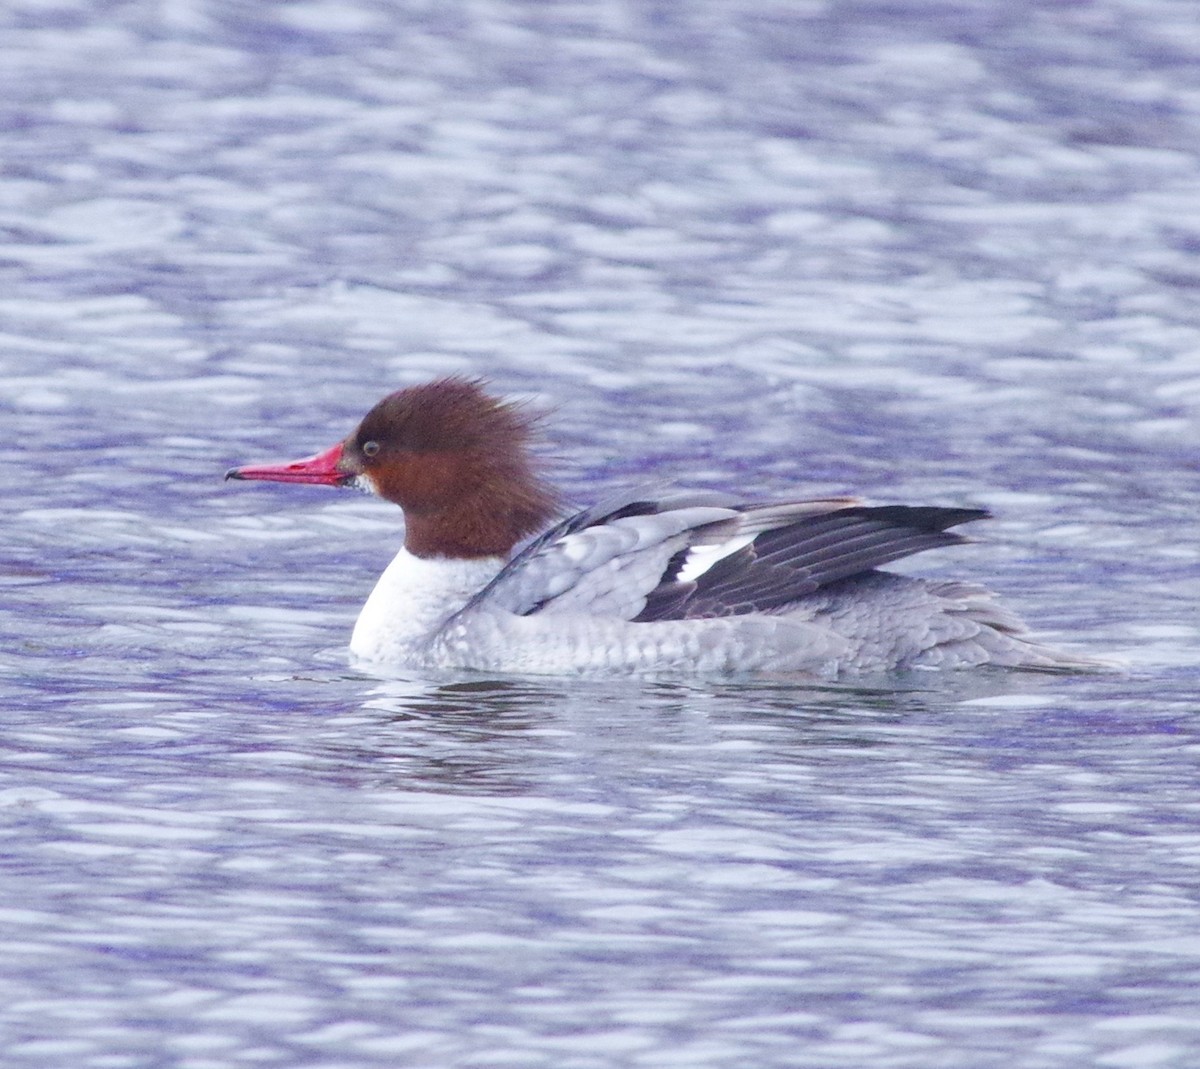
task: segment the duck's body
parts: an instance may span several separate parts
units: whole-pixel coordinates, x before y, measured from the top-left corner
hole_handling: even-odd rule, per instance
[[[534,473],[524,450],[531,423],[518,409],[488,397],[474,380],[445,379],[392,394],[368,414],[354,434],[321,455],[291,464],[234,468],[229,477],[363,486],[401,505],[406,515],[406,544],[382,575],[354,626],[351,651],[364,660],[408,667],[467,668],[521,672],[798,672],[825,677],[900,669],[992,665],[1040,668],[1084,667],[1095,662],[1043,646],[981,586],[906,577],[877,570],[881,565],[923,550],[966,541],[947,528],[987,516],[978,509],[865,505],[850,497],[749,505],[723,494],[635,494],[603,503],[549,528],[518,551],[517,546],[550,523],[556,510],[556,496]]]

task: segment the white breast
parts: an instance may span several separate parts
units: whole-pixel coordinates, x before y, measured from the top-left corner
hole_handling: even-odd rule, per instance
[[[498,557],[470,560],[416,557],[402,548],[383,573],[359,614],[350,643],[352,654],[367,660],[403,664],[422,663],[427,645],[449,617],[464,606],[467,600],[493,578],[504,564]]]

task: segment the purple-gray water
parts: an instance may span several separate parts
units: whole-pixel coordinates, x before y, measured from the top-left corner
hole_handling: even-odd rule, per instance
[[[1200,17],[1191,1],[745,0],[430,3],[11,0],[0,12],[0,407],[5,428],[0,673],[0,1044],[6,1069],[359,1069],[665,1069],[1190,1069],[1200,1063],[1200,702],[1197,517],[1200,512]],[[1056,642],[1125,658],[1131,672],[1112,676],[927,675],[826,688],[785,680],[598,681],[363,673],[344,651],[357,608],[399,543],[399,512],[367,498],[317,488],[221,484],[229,464],[306,455],[339,439],[383,392],[448,371],[478,374],[549,409],[545,456],[574,501],[585,502],[651,475],[762,497],[858,490],[875,500],[989,506],[982,544],[914,559],[908,570],[987,582]]]

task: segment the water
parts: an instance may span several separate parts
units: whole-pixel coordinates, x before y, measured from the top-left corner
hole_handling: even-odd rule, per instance
[[[9,448],[0,460],[6,523],[3,582],[0,1044],[6,1067],[722,1067],[1187,1067],[1200,1060],[1197,558],[1200,309],[1196,302],[1200,37],[1192,4],[1150,0],[1063,4],[777,2],[522,4],[16,2],[0,13],[0,400]],[[397,544],[397,515],[380,503],[316,488],[221,485],[229,464],[303,455],[334,442],[386,390],[451,370],[477,373],[549,407],[547,461],[572,497],[585,502],[653,473],[764,496],[855,489],[881,500],[985,505],[997,512],[982,545],[928,555],[909,568],[988,582],[1056,641],[1125,657],[1132,671],[1118,676],[928,675],[816,688],[794,681],[607,681],[367,674],[348,667],[343,649],[358,606]]]

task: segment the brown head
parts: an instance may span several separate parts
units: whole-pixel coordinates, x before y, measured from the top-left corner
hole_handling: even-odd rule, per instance
[[[345,485],[359,483],[403,508],[406,524],[405,547],[416,556],[469,558],[507,554],[518,541],[544,527],[557,511],[557,497],[536,472],[527,447],[536,420],[519,406],[487,395],[480,380],[452,376],[392,393],[370,410],[350,437],[318,456],[286,465],[250,466],[231,470],[226,477]]]

